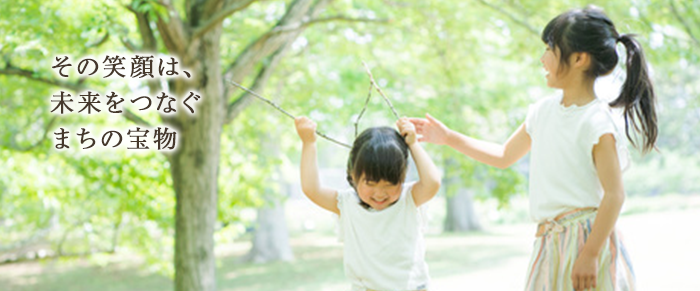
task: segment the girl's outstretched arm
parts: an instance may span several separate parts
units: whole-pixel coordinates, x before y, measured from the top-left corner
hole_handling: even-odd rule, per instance
[[[419,181],[415,183],[412,189],[412,195],[416,206],[420,206],[434,197],[440,188],[441,178],[438,169],[422,147],[420,145],[417,141],[415,126],[411,123],[409,119],[404,117],[397,121],[397,126],[402,136],[404,136],[407,143],[418,172],[419,177]]]
[[[414,118],[409,119],[416,127],[416,132],[423,136],[418,140],[438,144],[445,144],[478,161],[499,168],[504,169],[509,167],[525,155],[530,149],[531,143],[531,139],[525,128],[524,124],[519,127],[509,138],[503,145],[476,139],[469,137],[451,130],[439,121],[426,113],[426,119]]]
[[[604,195],[598,210],[591,232],[578,257],[573,266],[572,277],[573,286],[575,290],[582,290],[596,287],[597,277],[598,256],[613,230],[625,198],[619,162],[615,144],[615,139],[612,134],[605,134],[599,138],[599,144],[594,146],[592,154],[599,179],[604,191]]]
[[[303,142],[300,167],[302,191],[312,202],[325,209],[340,215],[340,212],[337,206],[337,191],[327,188],[321,187],[319,179],[317,161],[316,138],[315,132],[316,128],[316,123],[305,117],[299,117],[294,119],[297,132]]]

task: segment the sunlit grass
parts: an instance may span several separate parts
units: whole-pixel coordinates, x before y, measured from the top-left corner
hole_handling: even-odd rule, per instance
[[[622,231],[637,275],[638,290],[668,290],[681,291],[700,290],[700,282],[693,280],[698,268],[693,269],[700,257],[700,234],[696,225],[700,218],[700,196],[671,196],[665,197],[641,198],[633,197],[628,199],[625,214],[619,219],[618,226]],[[251,246],[248,240],[240,240],[233,244],[219,247],[217,259],[217,290],[229,291],[325,290],[332,291],[349,289],[349,283],[344,277],[342,261],[342,246],[333,235],[333,217],[322,212],[306,214],[306,219],[319,219],[314,230],[293,229],[303,224],[293,221],[295,211],[306,211],[304,208],[288,212],[293,235],[291,241],[295,257],[294,261],[263,264],[244,263],[240,260]],[[462,290],[467,286],[474,290],[518,290],[522,288],[532,244],[534,227],[533,223],[503,224],[488,224],[483,232],[463,234],[429,234],[426,238],[428,263],[433,281],[433,290]],[[100,268],[86,260],[31,262],[0,266],[0,291],[71,290],[125,291],[144,290],[174,290],[171,279],[158,274],[148,273],[140,259],[114,256]],[[437,217],[441,209],[433,207]],[[435,228],[440,221],[433,221]]]

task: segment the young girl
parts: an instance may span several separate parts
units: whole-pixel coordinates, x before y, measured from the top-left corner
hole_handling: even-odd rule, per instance
[[[416,140],[415,127],[406,117],[396,122],[401,133],[388,127],[376,127],[365,130],[355,140],[348,160],[347,173],[351,189],[338,191],[320,186],[316,159],[315,132],[316,124],[304,116],[295,119],[296,129],[303,143],[301,161],[301,187],[306,196],[317,205],[340,216],[340,238],[344,243],[344,264],[346,276],[351,280],[353,291],[379,290],[383,291],[400,290],[427,290],[430,280],[426,263],[422,227],[425,221],[418,207],[434,197],[440,187],[440,176],[436,167]],[[409,149],[417,168],[419,181],[403,184],[407,170]]]
[[[531,217],[538,222],[535,245],[528,271],[527,290],[635,290],[634,274],[624,247],[614,229],[625,196],[621,176],[621,166],[617,156],[626,153],[620,145],[624,138],[616,128],[610,112],[610,106],[623,108],[627,137],[634,144],[629,132],[629,127],[641,134],[643,152],[653,149],[657,135],[657,124],[654,105],[655,97],[640,45],[631,35],[618,34],[611,20],[599,9],[587,8],[568,11],[551,20],[542,33],[542,40],[547,47],[541,59],[547,73],[546,80],[549,87],[563,89],[563,95],[542,100],[530,106],[526,120],[503,145],[477,140],[452,131],[429,114],[426,119],[411,119],[423,141],[448,145],[478,161],[500,168],[507,168],[531,150],[529,194]],[[609,74],[618,63],[616,43],[622,43],[627,51],[627,76],[619,97],[608,105],[595,96],[594,83],[597,77]]]

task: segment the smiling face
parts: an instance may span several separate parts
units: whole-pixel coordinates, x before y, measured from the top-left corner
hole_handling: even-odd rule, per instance
[[[560,73],[560,56],[558,48],[554,48],[547,46],[540,60],[547,74],[546,73],[547,86],[553,88],[561,88],[562,79],[566,74],[563,69]]]
[[[542,42],[552,48],[556,48],[555,56],[573,69],[576,67],[571,57],[575,54],[584,54],[584,64],[578,63],[579,67],[587,78],[594,78],[608,74],[618,65],[618,57],[616,49],[617,43],[621,41],[621,36],[617,31],[612,21],[600,8],[590,5],[583,9],[573,9],[559,15],[551,20],[542,31],[541,38]],[[550,76],[554,76],[554,70],[549,70]],[[580,62],[581,58],[574,58]],[[557,75],[558,79],[562,77]]]
[[[365,130],[355,140],[348,159],[347,179],[350,184],[357,192],[365,207],[369,206],[377,210],[381,210],[387,208],[399,199],[408,166],[408,146],[399,132],[392,128],[386,127],[373,127]]]
[[[363,176],[358,182],[355,182],[357,192],[360,199],[371,207],[376,210],[382,210],[388,207],[397,201],[400,197],[402,186],[401,184],[393,184],[384,180],[381,180],[377,182],[365,180]]]

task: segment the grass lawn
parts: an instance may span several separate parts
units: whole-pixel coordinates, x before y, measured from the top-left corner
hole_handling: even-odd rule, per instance
[[[668,290],[681,291],[700,290],[700,281],[695,279],[700,272],[700,226],[700,197],[674,197],[662,199],[628,199],[625,213],[618,222],[633,262],[640,291]],[[432,290],[521,290],[532,245],[534,224],[510,224],[488,225],[485,232],[465,234],[442,234],[432,233],[427,236],[427,258],[433,280]],[[348,290],[349,285],[343,274],[342,259],[342,246],[329,231],[297,232],[292,224],[292,245],[296,257],[295,261],[264,264],[241,263],[238,259],[251,247],[247,240],[220,248],[217,263],[217,289],[221,291],[334,290]],[[109,291],[173,290],[172,281],[167,277],[146,272],[140,259],[115,256],[110,258],[110,263],[100,267],[83,260],[34,262],[0,265],[0,291],[26,290]]]

